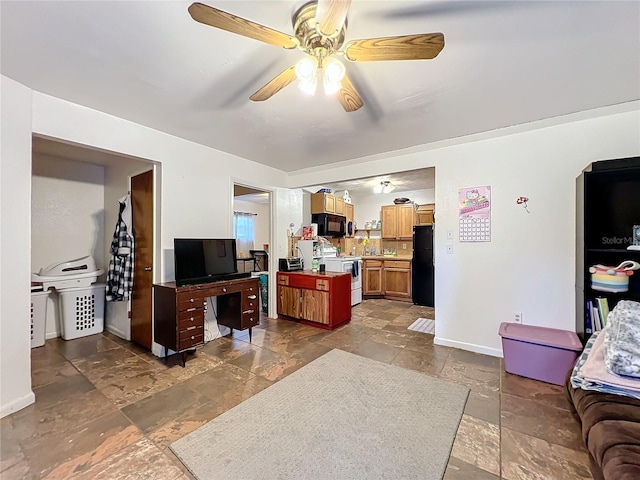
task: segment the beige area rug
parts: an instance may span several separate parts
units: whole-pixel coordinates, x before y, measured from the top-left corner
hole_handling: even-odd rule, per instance
[[[196,478],[221,480],[284,479],[309,480],[402,479],[437,480],[442,479],[467,398],[468,388],[420,373],[334,349],[275,384],[214,419],[170,446],[173,451]]]
[[[426,333],[433,334],[435,335],[435,320],[431,319],[422,318],[418,318],[416,321],[411,324],[408,328],[410,330]]]

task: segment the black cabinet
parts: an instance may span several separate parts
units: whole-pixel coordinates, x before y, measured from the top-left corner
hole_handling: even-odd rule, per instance
[[[577,189],[577,278],[576,331],[584,341],[588,337],[587,324],[587,302],[600,298],[606,299],[610,309],[614,308],[617,302],[622,299],[640,301],[640,270],[629,277],[628,291],[616,293],[603,291],[592,288],[589,268],[594,265],[617,266],[624,261],[631,260],[640,263],[640,251],[627,249],[632,243],[633,225],[640,225],[640,157],[594,162],[589,170],[584,172],[578,180]]]

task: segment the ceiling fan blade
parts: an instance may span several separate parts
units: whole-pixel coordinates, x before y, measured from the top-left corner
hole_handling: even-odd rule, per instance
[[[321,32],[326,35],[332,35],[341,29],[346,19],[347,13],[350,6],[351,0],[319,0],[317,5],[316,14],[316,19],[318,23],[318,27]]]
[[[248,20],[197,2],[191,5],[188,10],[193,19],[198,22],[234,33],[280,47],[289,48],[295,48],[297,44],[293,37]]]
[[[431,59],[436,57],[444,47],[444,35],[441,33],[432,33],[428,34],[421,34],[392,37],[385,37],[357,40],[349,42],[345,49],[345,57],[351,61],[370,61],[403,60]]]
[[[253,101],[263,101],[268,99],[285,87],[297,79],[295,72],[295,66],[291,66],[285,70],[261,88],[249,98]]]
[[[363,106],[363,102],[360,96],[346,74],[341,81],[342,86],[338,93],[338,99],[341,104],[346,112],[351,112],[355,111],[359,109]]]

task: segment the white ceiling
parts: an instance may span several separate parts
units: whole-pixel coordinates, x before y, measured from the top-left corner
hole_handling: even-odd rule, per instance
[[[356,198],[360,198],[372,195],[379,192],[374,192],[374,187],[379,187],[381,182],[389,181],[392,189],[389,193],[398,193],[435,188],[435,168],[421,169],[394,173],[381,176],[368,177],[314,186],[306,187],[304,190],[314,193],[321,188],[330,188],[337,193],[343,194],[345,190],[349,192],[349,195]]]
[[[375,1],[353,0],[348,17],[347,39],[443,31],[447,45],[435,60],[347,64],[348,73],[366,103],[358,112],[345,113],[335,98],[319,95],[307,98],[292,84],[265,102],[253,103],[247,97],[304,54],[288,51],[197,23],[188,14],[189,1],[126,2],[122,1],[1,1],[1,73],[33,89],[287,171],[336,162],[619,103],[640,99],[640,1]],[[286,33],[292,33],[291,16],[302,1],[204,1],[208,4]]]

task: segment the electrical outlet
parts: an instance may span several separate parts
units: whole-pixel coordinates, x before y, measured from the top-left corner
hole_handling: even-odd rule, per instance
[[[406,248],[406,243],[403,243],[402,245],[402,249],[405,250],[406,250],[407,246]]]
[[[522,324],[522,313],[520,312],[515,312],[514,315],[513,322],[515,323]]]
[[[453,244],[446,244],[446,248],[447,254],[453,254]]]

